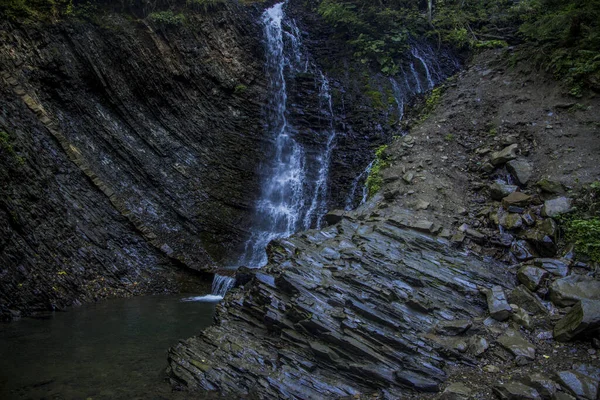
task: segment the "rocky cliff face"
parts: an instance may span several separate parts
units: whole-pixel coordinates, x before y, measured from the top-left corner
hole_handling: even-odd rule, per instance
[[[0,116],[1,144],[0,247],[0,281],[2,310],[28,310],[58,307],[107,293],[121,294],[143,286],[142,291],[173,286],[158,272],[179,265],[200,271],[210,271],[215,264],[225,262],[232,251],[243,241],[258,184],[255,172],[264,145],[261,118],[264,89],[261,36],[252,11],[228,5],[207,15],[190,15],[185,26],[161,28],[113,14],[103,17],[100,24],[73,21],[41,26],[2,24],[0,50],[2,109]]]

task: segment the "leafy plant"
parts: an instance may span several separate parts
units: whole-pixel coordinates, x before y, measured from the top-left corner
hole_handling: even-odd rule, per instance
[[[181,13],[175,14],[173,11],[169,10],[167,11],[162,11],[150,13],[148,17],[152,22],[163,25],[171,26],[182,25],[185,21],[185,16]]]
[[[375,159],[367,177],[365,184],[367,188],[369,198],[379,191],[383,182],[381,174],[381,169],[385,168],[388,164],[387,157],[385,156],[385,152],[388,147],[387,145],[381,145],[375,152]]]

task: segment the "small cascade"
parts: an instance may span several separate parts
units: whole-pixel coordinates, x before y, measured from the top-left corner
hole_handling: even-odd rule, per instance
[[[192,301],[201,302],[216,302],[222,300],[228,291],[234,286],[235,282],[235,278],[233,277],[223,275],[215,274],[213,279],[212,288],[211,294],[202,296],[197,296],[185,298],[180,301],[190,302]]]
[[[405,107],[416,94],[420,94],[428,90],[433,89],[436,84],[440,82],[448,76],[448,70],[455,70],[459,68],[458,62],[446,52],[442,50],[436,52],[428,45],[424,43],[412,42],[410,52],[409,61],[404,65],[400,67],[398,75],[389,78],[389,80],[397,107],[398,117],[398,122],[402,121],[405,114]],[[359,184],[363,181],[362,197],[359,205],[366,201],[368,194],[368,190],[364,185],[373,163],[372,161],[364,171],[359,174],[354,180],[352,184],[348,195],[346,201],[345,209],[348,211],[354,208]],[[442,58],[447,66],[446,69],[442,68],[440,61]]]
[[[366,180],[371,170],[374,163],[374,159],[354,180],[351,186],[350,192],[346,199],[346,203],[345,210],[348,211],[352,210],[354,208],[354,204],[356,193],[358,187],[361,182],[363,183],[360,205],[364,204],[366,202],[368,195],[368,189],[366,185]]]
[[[304,225],[304,229],[310,229],[313,219],[316,219],[316,227],[321,229],[322,220],[327,210],[327,182],[329,174],[329,169],[336,133],[334,127],[334,116],[329,81],[321,71],[320,76],[320,86],[319,90],[320,108],[325,109],[328,113],[328,120],[327,139],[324,152],[317,157],[319,168],[316,182],[310,206],[305,216]]]

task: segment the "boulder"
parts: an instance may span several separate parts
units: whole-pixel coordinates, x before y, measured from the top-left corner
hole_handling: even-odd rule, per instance
[[[527,195],[522,192],[513,192],[507,196],[502,199],[502,205],[506,208],[511,207],[509,206],[525,207],[529,205],[531,201],[531,196]]]
[[[553,194],[557,194],[564,193],[564,189],[561,183],[560,182],[547,179],[544,178],[537,182],[536,185],[541,191],[546,193]]]
[[[487,303],[488,307],[491,317],[499,321],[503,321],[509,318],[512,313],[512,309],[509,304],[503,289],[499,286],[493,286],[492,288],[484,291],[487,298]]]
[[[598,396],[598,390],[599,382],[591,377],[585,375],[578,371],[562,371],[557,373],[557,378],[562,387],[574,395],[579,399],[592,400],[596,400]]]
[[[584,299],[575,304],[572,308],[556,325],[554,329],[554,338],[559,341],[568,341],[580,335],[584,335],[598,332],[600,329],[600,301],[596,300],[586,300]]]
[[[571,199],[563,196],[545,201],[541,211],[542,216],[550,217],[554,217],[570,212],[572,209]]]
[[[520,186],[525,186],[530,179],[533,173],[533,167],[528,161],[516,159],[516,160],[507,161],[506,166],[508,171],[515,179]]]
[[[556,394],[558,387],[557,383],[550,379],[545,375],[537,373],[528,376],[523,379],[523,383],[537,390],[540,395],[543,399],[551,399]]]
[[[499,399],[504,400],[540,400],[542,399],[538,392],[533,388],[523,384],[519,382],[510,382],[508,383],[502,383],[498,384],[493,387],[493,391]]]
[[[516,151],[517,153],[518,145],[513,143],[512,145],[508,146],[501,150],[496,152],[493,152],[490,157],[490,161],[492,165],[497,166],[501,165],[509,161],[517,158]]]
[[[519,285],[519,286],[512,290],[509,295],[509,299],[511,304],[515,304],[524,309],[530,313],[534,315],[544,315],[548,314],[548,310],[544,306],[537,296],[532,293],[523,285]]]
[[[473,336],[470,340],[469,348],[470,352],[476,356],[480,356],[489,348],[489,344],[487,340],[483,337],[479,336]]]
[[[524,237],[528,242],[532,244],[537,251],[544,257],[551,257],[555,255],[557,251],[556,240],[556,236],[558,229],[556,223],[551,219],[546,219],[536,223],[535,227],[531,228],[525,232]]]
[[[500,336],[497,340],[499,344],[511,353],[518,358],[523,358],[529,361],[533,361],[535,358],[535,354],[536,352],[535,347],[526,340],[523,337],[520,333],[512,329],[508,329],[504,335]]]
[[[519,214],[513,213],[504,213],[500,216],[499,221],[500,225],[509,230],[515,230],[520,228],[523,226],[523,222]]]
[[[539,258],[534,260],[534,264],[555,276],[564,277],[568,275],[569,269],[568,265],[563,261],[558,259],[546,258]]]
[[[532,259],[535,257],[535,251],[529,244],[529,243],[524,240],[517,240],[512,243],[511,248],[511,253],[520,261],[524,261]]]
[[[514,304],[510,304],[514,314],[511,315],[511,320],[523,327],[531,331],[532,326],[531,319],[527,311],[518,306]]]
[[[500,182],[494,182],[490,187],[490,195],[493,200],[497,200],[499,201],[510,194],[518,190],[518,186],[505,184]]]
[[[548,277],[549,273],[544,269],[527,265],[525,265],[518,270],[517,275],[519,282],[526,286],[529,290],[534,291],[538,288],[543,281]]]
[[[563,307],[571,306],[584,299],[596,300],[600,300],[600,281],[596,280],[591,277],[575,274],[554,281],[550,287],[550,300],[558,306]]]

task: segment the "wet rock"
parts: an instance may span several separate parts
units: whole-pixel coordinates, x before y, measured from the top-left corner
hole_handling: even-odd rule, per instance
[[[590,300],[584,299],[576,303],[572,308],[556,325],[554,329],[554,338],[559,341],[568,341],[580,335],[596,334],[600,329],[600,300]]]
[[[512,243],[511,248],[511,253],[520,261],[526,261],[535,258],[535,251],[529,244],[529,243],[524,240],[517,240]]]
[[[570,212],[572,208],[571,200],[566,197],[559,197],[554,199],[548,200],[545,201],[541,211],[542,216],[550,217],[554,217]]]
[[[541,268],[555,276],[564,277],[568,275],[569,269],[568,265],[563,261],[558,259],[544,258],[539,258],[534,260],[534,265],[535,265]]]
[[[515,230],[520,228],[523,226],[523,222],[519,214],[513,213],[503,213],[499,220],[500,225],[509,230]]]
[[[518,148],[518,144],[512,144],[497,152],[493,152],[490,156],[490,161],[492,165],[496,166],[501,165],[518,157],[516,153]]]
[[[472,397],[473,392],[469,387],[462,383],[456,382],[449,385],[442,393],[439,398],[441,400],[468,400]]]
[[[512,329],[508,329],[504,335],[500,336],[497,340],[499,344],[511,353],[517,358],[521,357],[529,361],[533,361],[535,359],[535,355],[536,351],[534,346],[524,339],[522,335],[516,331]]]
[[[459,335],[467,331],[472,326],[472,322],[469,320],[455,320],[453,321],[447,321],[440,324],[436,327],[436,331],[441,334],[445,335],[454,336]]]
[[[490,289],[485,290],[484,292],[487,298],[488,309],[490,313],[491,317],[499,321],[504,321],[509,318],[512,312],[512,309],[509,304],[503,289],[499,286],[495,286]]]
[[[548,313],[547,309],[546,309],[537,296],[532,293],[523,285],[519,285],[519,286],[512,290],[509,295],[509,299],[511,304],[515,304],[524,309],[530,313],[534,315],[544,315]]]
[[[574,395],[579,399],[592,400],[596,400],[598,396],[598,390],[599,382],[596,380],[577,371],[562,371],[557,373],[558,382],[568,391]]]
[[[533,167],[528,161],[516,159],[516,160],[507,161],[506,166],[508,171],[515,179],[519,185],[524,186],[528,183],[533,173]]]
[[[573,274],[571,275],[554,281],[550,287],[550,300],[555,304],[562,307],[571,306],[580,300],[587,299],[596,300],[600,300],[600,281],[596,280],[591,277],[577,274]]]
[[[518,190],[518,186],[505,184],[500,182],[494,182],[490,187],[490,195],[492,199],[500,201],[505,197],[514,192]]]
[[[504,400],[541,400],[541,396],[539,394],[534,388],[530,387],[518,382],[510,382],[508,383],[502,383],[498,384],[493,387],[493,391],[499,399]]]
[[[527,241],[531,243],[540,255],[544,257],[551,257],[555,255],[558,249],[556,245],[555,240],[557,229],[556,223],[551,219],[546,219],[536,223],[535,227],[531,228],[525,232],[524,236]]]
[[[537,391],[543,399],[550,399],[556,394],[557,390],[557,383],[550,379],[545,375],[535,373],[523,379],[523,383],[537,390]]]
[[[547,179],[542,179],[536,183],[536,186],[540,188],[540,190],[546,193],[553,194],[559,194],[564,192],[564,188],[560,182]]]
[[[531,200],[531,196],[527,195],[522,192],[513,192],[507,196],[502,199],[502,205],[507,208],[513,206],[522,207],[526,207],[530,204]]]
[[[526,286],[529,290],[534,291],[538,288],[543,281],[548,277],[549,273],[544,269],[531,266],[525,265],[518,270],[517,275],[519,282]]]
[[[475,336],[471,338],[469,348],[470,352],[476,356],[480,356],[489,348],[489,344],[487,340],[483,337],[479,336]]]
[[[523,327],[531,331],[532,327],[531,319],[528,312],[516,305],[512,304],[511,305],[513,312],[511,316],[511,320]]]

